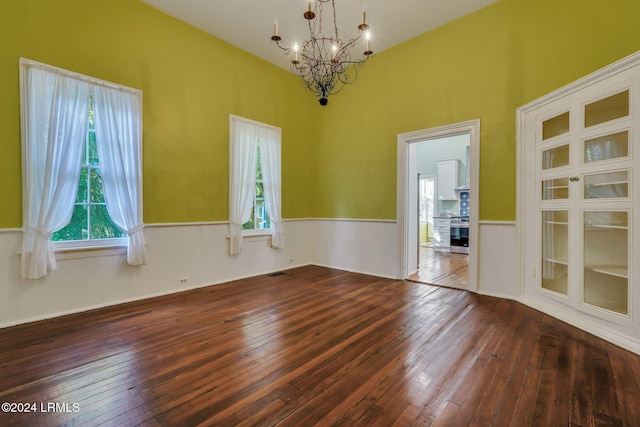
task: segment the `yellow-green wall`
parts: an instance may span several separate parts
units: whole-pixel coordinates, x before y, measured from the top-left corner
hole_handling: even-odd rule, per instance
[[[146,223],[167,222],[224,221],[228,218],[228,155],[229,113],[282,127],[283,217],[311,217],[311,197],[306,183],[310,167],[309,146],[315,142],[309,135],[310,114],[315,102],[303,93],[296,78],[287,72],[153,9],[136,0],[87,1],[81,0],[0,0],[0,149],[0,228],[20,227],[22,223],[21,206],[21,153],[19,115],[18,58],[24,57],[143,90],[144,145],[143,149],[144,219]]]
[[[640,3],[636,0],[505,0],[374,56],[359,72],[358,81],[330,100],[329,106],[322,109],[289,73],[167,16],[135,0],[84,1],[80,0],[0,0],[0,228],[21,226],[21,174],[18,75],[18,60],[21,56],[144,90],[144,222],[225,221],[228,216],[228,114],[235,114],[283,128],[283,217],[288,218],[318,217],[396,219],[396,144],[397,134],[479,118],[481,122],[480,217],[484,220],[513,220],[515,216],[515,108],[640,49]]]
[[[597,0],[501,0],[495,4],[375,56],[360,70],[358,82],[330,100],[330,107],[322,111],[322,143],[318,148],[318,178],[316,216],[396,219],[396,150],[398,134],[479,118],[481,122],[480,215],[481,220],[515,220],[516,189],[516,108],[640,49],[640,3],[636,0],[617,0],[609,2]]]

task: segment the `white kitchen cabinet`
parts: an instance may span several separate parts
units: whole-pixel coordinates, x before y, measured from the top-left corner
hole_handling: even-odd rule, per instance
[[[637,259],[639,246],[637,226],[640,222],[638,205],[640,142],[640,57],[635,66],[574,91],[567,90],[527,111],[522,118],[526,169],[529,176],[524,194],[525,240],[525,289],[536,293],[536,297],[563,304],[573,310],[630,328],[634,320],[633,311],[637,310],[638,278],[634,278],[633,259]]]
[[[450,219],[441,217],[434,217],[434,222],[433,239],[434,250],[439,251],[450,251]]]
[[[455,190],[458,186],[458,174],[459,160],[444,160],[437,162],[437,178],[438,200],[457,200],[457,195]]]

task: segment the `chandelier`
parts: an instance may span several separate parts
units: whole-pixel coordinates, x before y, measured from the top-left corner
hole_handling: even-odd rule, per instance
[[[299,44],[285,45],[278,33],[278,23],[274,20],[274,33],[271,39],[287,55],[292,56],[290,67],[292,73],[302,78],[303,85],[319,98],[320,105],[325,106],[328,102],[328,97],[341,91],[345,85],[353,83],[357,77],[357,67],[365,63],[373,53],[370,47],[369,27],[366,23],[366,11],[363,9],[362,23],[358,25],[356,36],[346,41],[339,38],[334,0],[308,0],[308,8],[302,16],[307,20],[310,34],[309,39]],[[366,41],[366,46],[362,58],[352,59],[351,50],[364,34]],[[330,12],[333,23],[323,29],[323,18],[324,8],[327,3],[332,7]]]

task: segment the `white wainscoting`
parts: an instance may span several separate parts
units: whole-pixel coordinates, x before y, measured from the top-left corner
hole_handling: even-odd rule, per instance
[[[308,264],[312,264],[395,279],[401,277],[402,271],[398,264],[398,226],[396,221],[373,220],[317,219],[303,219],[284,221],[285,247],[281,249],[270,249],[268,236],[245,238],[243,251],[235,256],[228,256],[228,225],[223,223],[150,225],[145,228],[149,264],[141,267],[127,266],[124,254],[116,252],[107,256],[76,258],[65,255],[59,257],[58,268],[53,275],[35,281],[25,281],[20,278],[19,254],[22,235],[21,230],[0,230],[0,327],[8,326],[116,304],[230,281]],[[480,222],[479,238],[478,293],[509,298],[516,297],[516,232],[513,223],[496,223]],[[180,285],[179,280],[185,276],[188,280],[187,285]]]
[[[229,281],[308,264],[311,262],[311,225],[309,221],[284,221],[285,245],[284,249],[270,249],[268,236],[245,238],[243,252],[232,257],[228,253],[228,227],[227,223],[149,226],[145,228],[148,256],[148,265],[137,267],[127,265],[124,254],[94,257],[69,259],[67,255],[59,257],[58,268],[53,275],[37,280],[21,280],[20,275],[20,251],[22,235],[20,230],[3,231],[0,235],[0,327],[8,326],[62,315]],[[179,285],[179,278],[188,278],[186,285]]]
[[[396,221],[370,220],[320,219],[313,219],[313,264],[389,278],[398,278],[397,251],[397,244],[398,238]]]
[[[504,221],[479,221],[478,258],[478,293],[502,298],[515,299],[517,295],[517,259],[518,253],[516,243],[516,223]]]

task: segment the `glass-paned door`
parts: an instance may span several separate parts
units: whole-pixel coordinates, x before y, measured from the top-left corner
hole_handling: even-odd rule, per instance
[[[637,341],[640,328],[640,275],[634,267],[640,264],[640,131],[640,52],[624,59],[520,107],[517,112],[518,138],[518,199],[519,275],[523,284],[518,293],[523,302],[539,307],[550,314],[564,316],[576,325],[591,325],[592,330],[619,340],[625,336]]]
[[[542,278],[541,286],[545,289],[564,295],[568,295],[569,283],[568,275],[569,249],[569,222],[567,210],[542,211]]]
[[[584,292],[583,299],[584,303],[625,315],[628,314],[629,262],[629,216],[627,211],[585,211],[583,224],[584,240],[583,259],[584,277]]]
[[[632,160],[634,128],[629,89],[596,94],[593,102],[585,102],[578,106],[565,105],[558,113],[539,120],[536,141],[537,151],[538,203],[541,221],[538,229],[539,243],[539,289],[584,310],[626,316],[630,315],[630,219],[632,192]]]

